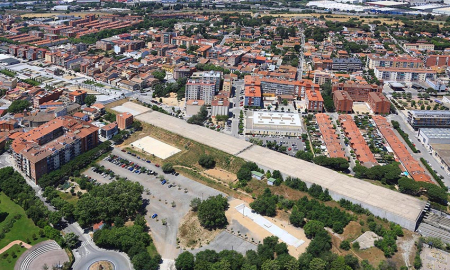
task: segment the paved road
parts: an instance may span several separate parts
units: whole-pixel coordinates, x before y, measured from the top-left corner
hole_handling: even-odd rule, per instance
[[[244,89],[244,81],[240,80],[233,83],[233,87],[234,89],[235,95],[233,103],[233,108],[231,109],[232,113],[236,116],[232,119],[231,131],[231,135],[235,137],[241,137],[238,133],[239,129],[239,117],[241,109],[240,104],[241,91],[245,90]]]
[[[64,231],[67,233],[72,232],[76,234],[81,242],[81,246],[73,251],[75,262],[72,269],[79,270],[86,270],[95,262],[101,260],[105,260],[109,261],[114,264],[116,270],[122,269],[127,270],[132,268],[130,261],[127,255],[123,253],[119,252],[101,249],[97,247],[90,236],[76,223],[69,224]]]
[[[190,201],[194,198],[201,198],[205,199],[210,196],[214,196],[220,194],[224,194],[216,190],[185,177],[181,175],[177,176],[170,174],[164,174],[161,169],[157,167],[152,163],[147,163],[121,151],[116,147],[112,153],[139,165],[155,171],[159,173],[158,177],[150,176],[146,174],[136,174],[107,161],[101,161],[100,164],[110,169],[115,173],[133,181],[141,183],[145,189],[149,189],[152,194],[148,195],[144,192],[143,198],[151,201],[146,208],[148,213],[146,217],[151,229],[154,242],[163,259],[175,259],[182,250],[176,249],[178,228],[181,220],[190,209]],[[172,184],[176,184],[176,187],[168,188],[169,184],[161,185],[159,180],[159,176],[162,176]],[[154,213],[158,214],[158,220],[150,218]],[[162,219],[167,219],[167,226],[162,225]],[[172,206],[172,202],[176,203],[175,210]],[[183,192],[186,187],[187,193]],[[180,184],[181,189],[177,188]]]

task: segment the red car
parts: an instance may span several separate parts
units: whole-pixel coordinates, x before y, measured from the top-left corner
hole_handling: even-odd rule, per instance
[[[155,164],[156,167],[160,167],[160,165],[159,164]]]
[[[127,151],[123,149],[120,151],[125,152]]]

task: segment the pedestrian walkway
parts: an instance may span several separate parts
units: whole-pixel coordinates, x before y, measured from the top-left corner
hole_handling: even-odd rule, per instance
[[[31,248],[32,246],[24,242],[19,240],[17,240],[10,242],[10,243],[1,249],[0,250],[0,254],[4,253],[6,251],[10,248],[15,245],[21,245],[27,249]]]

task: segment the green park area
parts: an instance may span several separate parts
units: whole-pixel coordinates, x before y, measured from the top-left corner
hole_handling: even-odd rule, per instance
[[[40,229],[36,226],[32,220],[28,218],[23,208],[18,205],[2,192],[0,194],[0,249],[4,247],[14,240],[21,240],[31,245],[33,245],[39,242],[46,240],[46,238],[41,237]],[[20,245],[15,245],[0,255],[0,269],[13,269],[15,263],[20,256],[26,249],[19,246]]]

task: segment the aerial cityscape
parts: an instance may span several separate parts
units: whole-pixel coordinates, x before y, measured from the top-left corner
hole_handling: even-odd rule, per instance
[[[65,0],[57,1],[0,1],[0,270],[409,270],[450,270],[450,214],[448,188],[450,184],[450,0],[365,1],[343,0],[298,1]]]

